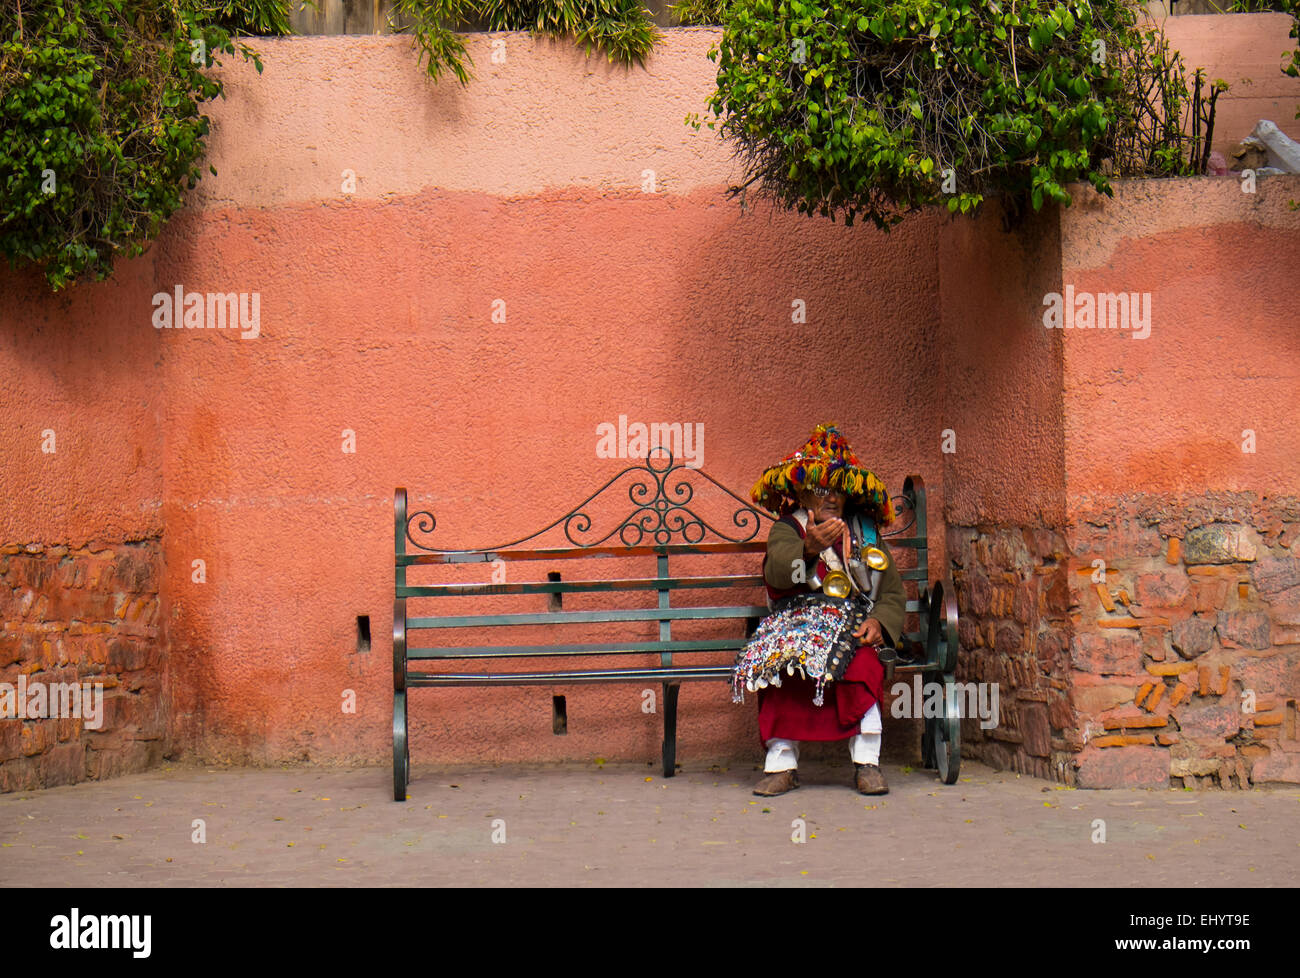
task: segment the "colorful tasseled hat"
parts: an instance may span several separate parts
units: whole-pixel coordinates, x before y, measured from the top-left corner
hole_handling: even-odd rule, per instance
[[[801,489],[818,486],[845,492],[850,504],[866,511],[881,525],[893,522],[895,515],[891,500],[884,483],[873,473],[863,467],[846,440],[832,422],[818,425],[806,443],[779,463],[766,469],[751,491],[751,496],[756,504],[774,513],[783,514],[797,507],[797,494]]]

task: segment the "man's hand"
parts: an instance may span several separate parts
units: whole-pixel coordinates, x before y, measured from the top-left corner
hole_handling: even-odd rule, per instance
[[[834,542],[841,539],[846,525],[840,518],[833,518],[821,523],[813,524],[814,517],[810,516],[804,542],[805,553],[812,555],[819,554]]]
[[[854,638],[860,641],[865,645],[877,645],[883,643],[883,629],[881,624],[876,618],[867,618],[854,632]]]

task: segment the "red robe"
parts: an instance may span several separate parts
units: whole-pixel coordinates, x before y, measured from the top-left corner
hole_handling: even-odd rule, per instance
[[[815,685],[812,680],[784,675],[780,687],[769,686],[758,691],[760,739],[764,747],[770,738],[815,741],[830,741],[846,739],[858,734],[862,717],[881,699],[884,671],[873,646],[860,646],[842,680],[828,683],[825,687],[823,707],[814,705]],[[769,596],[774,601],[782,597],[813,590],[805,584],[781,591],[766,584]],[[843,566],[841,546],[838,541],[833,547]],[[819,576],[825,577],[826,567],[819,561]],[[802,537],[806,532],[796,521],[792,521]]]

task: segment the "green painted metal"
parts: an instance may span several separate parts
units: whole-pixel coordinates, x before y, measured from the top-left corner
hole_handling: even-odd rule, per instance
[[[731,679],[731,664],[707,666],[675,666],[669,669],[657,667],[616,670],[570,670],[539,672],[501,673],[409,673],[408,685],[412,687],[455,686],[498,686],[612,683],[617,682],[635,683],[656,682],[665,680],[682,681]]]
[[[558,644],[552,645],[508,645],[465,647],[464,646],[407,648],[407,659],[436,659],[547,656],[586,655],[617,655],[639,653],[685,652],[731,650],[742,648],[747,642],[742,636],[738,638],[628,642],[615,644],[609,643]]]
[[[394,799],[398,801],[406,801],[406,789],[409,782],[409,751],[407,737],[406,692],[403,690],[394,692],[393,746],[394,766]]]
[[[662,643],[671,643],[671,618],[668,614],[670,602],[670,592],[668,588],[661,587],[658,592],[658,610],[661,615],[659,629],[659,638]],[[668,555],[658,555],[656,560],[657,576],[662,582],[669,578],[668,568]],[[672,667],[672,655],[671,651],[666,650],[661,652],[661,666],[665,668]],[[742,617],[752,617],[752,609]],[[717,617],[741,617],[728,614]]]
[[[673,620],[747,618],[766,615],[768,609],[764,606],[696,607],[670,608],[663,604],[658,608],[620,609],[522,614],[509,614],[407,618],[407,630],[477,627],[515,626],[549,624],[571,624],[628,621],[661,621],[665,627]],[[671,640],[670,630],[661,627],[660,641]]]
[[[644,590],[660,590],[667,586],[673,590],[687,590],[713,588],[760,588],[763,583],[762,575],[723,575],[695,577],[618,579],[591,581],[546,581],[491,584],[410,585],[397,588],[397,597],[443,597],[484,595],[596,593]]]
[[[405,687],[405,675],[407,655],[406,634],[407,627],[406,598],[397,598],[394,604],[393,655],[394,691],[402,691]]]
[[[562,548],[527,550],[458,551],[435,554],[405,555],[399,559],[404,566],[423,565],[490,563],[496,560],[519,561],[618,558],[661,555],[755,554],[765,552],[765,542],[751,543],[730,543],[699,545],[684,544],[674,545],[626,547],[616,546],[595,546],[588,548]]]
[[[944,690],[942,701],[943,711],[940,716],[924,718],[924,729],[922,743],[923,763],[925,767],[937,770],[941,781],[947,785],[957,782],[960,770],[960,708],[953,674],[931,670],[924,673],[923,681],[927,686],[932,683],[939,684]]]
[[[662,744],[663,777],[668,778],[675,776],[676,733],[677,729],[676,712],[680,687],[677,682],[666,682],[662,684],[664,713],[664,736]]]
[[[408,503],[406,489],[400,487],[395,490],[394,508],[395,512],[395,586],[400,591],[406,584],[406,574],[404,562],[406,530],[408,520],[407,509]]]

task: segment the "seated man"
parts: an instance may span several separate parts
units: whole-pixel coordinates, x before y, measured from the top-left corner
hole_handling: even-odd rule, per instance
[[[883,483],[860,465],[843,436],[832,425],[819,425],[806,445],[763,474],[753,491],[754,502],[782,516],[770,532],[763,569],[770,601],[821,590],[823,581],[839,569],[853,574],[849,564],[870,545],[881,552],[871,558],[881,565],[869,616],[851,633],[857,650],[835,682],[777,675],[774,681],[761,683],[758,691],[760,736],[767,751],[764,777],[753,790],[755,795],[772,796],[797,788],[798,740],[849,740],[858,791],[869,796],[889,792],[879,765],[882,727],[880,709],[884,670],[877,656],[877,646],[894,646],[904,627],[906,597],[901,576],[876,533],[876,526],[893,521],[893,508]],[[849,554],[844,554],[844,540],[849,542]]]

